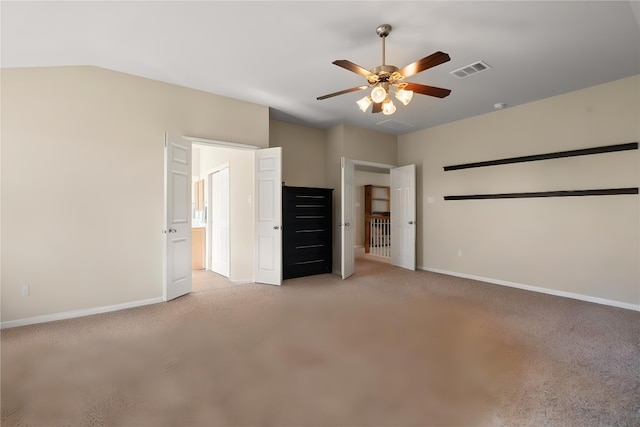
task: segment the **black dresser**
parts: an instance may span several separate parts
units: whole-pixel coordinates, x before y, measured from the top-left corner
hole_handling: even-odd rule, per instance
[[[331,273],[332,269],[332,207],[333,189],[283,186],[282,208],[283,226],[283,279],[326,273]]]

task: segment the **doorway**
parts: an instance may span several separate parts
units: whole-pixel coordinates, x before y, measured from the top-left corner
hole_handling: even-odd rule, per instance
[[[234,286],[234,282],[229,279],[230,271],[230,258],[229,254],[230,240],[230,230],[229,223],[230,205],[229,201],[230,185],[229,177],[230,173],[229,155],[221,148],[205,144],[192,143],[192,150],[192,257],[192,292],[198,292]]]
[[[390,224],[387,224],[389,234],[394,236],[394,243],[390,244],[391,264],[406,269],[415,270],[415,236],[416,232],[415,209],[415,164],[398,167],[362,161],[347,159],[343,157],[341,161],[341,217],[339,222],[340,230],[340,262],[341,274],[343,279],[350,277],[355,271],[355,229],[354,225],[356,220],[355,181],[355,169],[379,169],[373,172],[389,172],[390,177],[389,192],[391,208]]]
[[[354,176],[355,196],[355,220],[356,224],[355,237],[356,265],[358,259],[369,259],[382,262],[390,263],[391,255],[391,245],[393,241],[391,234],[390,219],[391,210],[390,203],[390,175],[389,170],[374,171],[361,169],[356,167]]]
[[[226,284],[241,284],[248,283],[281,284],[281,247],[275,247],[281,244],[281,204],[278,197],[281,193],[281,163],[282,151],[281,147],[261,148],[256,146],[183,136],[178,137],[165,134],[165,226],[163,278],[164,286],[163,297],[167,301],[192,292],[192,240],[191,229],[193,214],[191,182],[194,174],[200,180],[200,174],[213,169],[226,160],[229,164],[229,275]],[[216,153],[203,151],[204,147],[218,150],[228,159],[216,158]],[[199,158],[193,159],[192,152],[194,145],[199,147]],[[202,217],[210,216],[209,206],[204,206]],[[205,195],[210,191],[205,178]],[[215,162],[207,167],[208,160]]]
[[[204,264],[200,269],[192,270],[193,292],[223,288],[252,282],[253,278],[251,272],[253,265],[251,257],[238,256],[238,250],[245,254],[253,249],[253,217],[252,206],[254,186],[254,159],[257,147],[248,147],[199,139],[192,139],[192,182],[202,181],[204,185],[203,193],[202,211],[193,210],[192,219],[193,225],[201,226],[205,237],[204,242],[200,249],[204,251]]]

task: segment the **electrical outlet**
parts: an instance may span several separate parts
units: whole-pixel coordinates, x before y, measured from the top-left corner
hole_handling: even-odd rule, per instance
[[[21,287],[21,295],[24,296],[29,296],[30,289],[28,284],[23,284]]]

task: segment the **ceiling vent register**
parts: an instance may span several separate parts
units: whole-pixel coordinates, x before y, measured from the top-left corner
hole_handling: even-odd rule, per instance
[[[377,123],[377,125],[384,127],[385,127],[398,131],[404,131],[409,129],[413,127],[411,124],[396,120],[389,119]]]
[[[465,78],[478,73],[492,68],[486,63],[482,61],[479,61],[452,71],[449,73],[461,79]]]

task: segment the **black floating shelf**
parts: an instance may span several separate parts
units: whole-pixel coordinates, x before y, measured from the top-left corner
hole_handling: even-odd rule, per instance
[[[638,187],[634,187],[630,188],[597,189],[587,190],[559,191],[535,192],[509,193],[493,194],[460,195],[448,196],[444,196],[444,200],[466,200],[489,199],[503,199],[526,198],[557,197],[593,196],[616,195],[638,194]]]
[[[575,150],[525,156],[478,162],[472,163],[453,165],[444,167],[444,171],[456,170],[508,164],[536,161],[560,158],[597,154],[638,149],[638,142],[621,144],[588,148]]]

